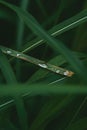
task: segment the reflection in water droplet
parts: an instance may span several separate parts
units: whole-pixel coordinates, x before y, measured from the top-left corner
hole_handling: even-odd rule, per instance
[[[8,50],[7,53],[7,54],[11,54],[12,52]]]
[[[60,71],[61,70],[56,70],[56,73],[59,73]]]
[[[22,54],[17,54],[17,57],[21,55]]]
[[[45,64],[37,64],[40,66],[44,68],[47,68],[47,65]]]
[[[67,71],[65,71],[64,74],[66,76],[70,73]]]

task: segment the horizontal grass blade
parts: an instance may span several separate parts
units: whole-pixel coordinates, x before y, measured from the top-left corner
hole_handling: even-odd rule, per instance
[[[62,85],[62,87],[59,86],[61,85],[51,85],[53,86],[49,85],[43,85],[39,84],[35,85],[29,85],[31,86],[27,85],[23,85],[17,84],[19,85],[7,85],[7,87],[3,85],[1,85],[2,87],[0,89],[0,95],[3,96],[7,96],[22,95],[28,93],[29,96],[42,95],[50,95],[48,94],[53,95],[61,94],[63,95],[68,94],[85,95],[87,94],[87,88],[84,86],[80,86],[80,87],[76,85],[69,85],[65,86],[67,85]]]

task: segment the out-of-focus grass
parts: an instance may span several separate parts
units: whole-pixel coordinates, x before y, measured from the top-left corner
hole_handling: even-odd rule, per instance
[[[58,75],[39,68],[26,62],[17,60],[16,58],[12,58],[3,54],[0,50],[0,93],[1,97],[0,104],[0,129],[19,130],[49,130],[69,130],[78,129],[80,130],[87,129],[87,119],[86,115],[87,105],[86,101],[87,99],[86,95],[87,93],[86,87],[87,81],[87,51],[86,53],[87,47],[86,43],[87,41],[86,35],[87,33],[86,29],[87,15],[87,1],[71,0],[54,0],[42,1],[38,0],[32,1],[33,0],[26,1],[28,0],[16,1],[18,2],[8,0],[7,2],[0,0],[0,44],[13,49],[21,51],[39,59],[44,59],[44,61],[66,68],[75,72],[75,76],[74,74],[73,77],[64,79],[64,76]],[[41,83],[39,84],[29,85],[33,83]],[[52,83],[57,85],[51,85]],[[57,82],[54,81],[57,80]]]

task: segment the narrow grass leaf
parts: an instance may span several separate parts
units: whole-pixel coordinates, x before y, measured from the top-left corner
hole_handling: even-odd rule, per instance
[[[0,67],[5,78],[8,83],[17,83],[17,81],[14,73],[10,65],[8,60],[2,52],[0,49]]]
[[[74,98],[74,97],[70,95],[68,96],[67,96],[62,99],[60,99],[62,100],[58,102],[57,96],[55,100],[55,97],[54,100],[45,104],[42,108],[40,112],[34,121],[31,127],[30,126],[30,130],[35,130],[46,127],[46,126],[53,118],[54,117],[57,115],[58,117],[59,113],[60,115],[62,111]]]
[[[0,62],[2,71],[8,83],[13,83],[11,84],[16,83],[17,85],[17,82],[13,72],[8,61],[4,55],[1,51],[0,49]],[[27,123],[28,125],[27,120],[25,114],[25,109],[23,105],[23,101],[21,101],[22,99],[16,95],[16,97],[14,96],[15,103],[16,105],[20,120],[19,120],[21,125],[23,125],[20,127],[27,128],[24,130],[28,130],[27,127],[28,126]],[[23,120],[24,118],[25,122]],[[24,114],[21,114],[22,113]]]
[[[0,46],[1,49],[3,53],[5,53],[18,58],[26,61],[34,64],[40,67],[48,70],[53,72],[57,74],[60,74],[65,76],[70,77],[75,73],[73,72],[68,70],[54,65],[47,63],[45,63],[45,61],[40,60],[30,56],[28,56],[24,54],[13,50],[5,47],[4,46]]]
[[[46,9],[43,4],[42,1],[38,0],[36,0],[36,4],[37,2],[39,9],[40,7],[40,10],[43,14],[46,18],[47,17],[47,13]]]
[[[76,27],[85,22],[87,22],[87,18],[86,13],[87,15],[87,10],[85,10],[72,17],[64,21],[50,29],[48,32],[51,36],[55,37],[67,31]],[[24,49],[23,52],[29,51],[29,50],[33,49],[38,46],[45,42],[44,39],[37,38],[35,39],[34,40],[30,42],[25,44],[23,48]]]
[[[5,86],[1,85],[2,87],[0,89],[0,95],[3,96],[10,96],[14,95],[13,96],[17,94],[19,95],[23,94],[21,95],[28,93],[30,97],[31,96],[40,95],[38,94],[43,95],[47,95],[51,94],[51,95],[55,94],[53,95],[60,94],[83,94],[83,95],[87,94],[87,88],[84,86],[79,86],[81,87],[74,85],[70,85],[72,86],[66,85],[68,86],[64,85],[61,87],[59,86],[61,85],[51,85],[53,86],[49,85],[44,85],[40,84],[34,85],[27,86],[29,85],[22,85],[18,84],[20,85],[11,85],[7,86],[7,89]],[[14,86],[13,87],[13,88],[10,87]]]
[[[24,104],[22,97],[18,96],[14,96],[14,100],[15,102],[18,115],[20,124],[21,130],[28,130],[29,129],[28,126],[28,122],[27,115]]]
[[[46,77],[46,75],[50,72],[43,70],[45,69],[41,69],[37,70],[28,80],[27,83],[30,84],[28,83],[33,83]],[[53,64],[57,66],[60,66],[68,62],[66,60],[62,55],[59,55],[52,58],[52,59],[48,61],[48,63]],[[78,56],[79,60],[80,58],[83,59],[81,58],[86,59],[87,57],[87,55],[83,54],[84,53],[79,53],[73,52],[74,54]]]
[[[86,117],[81,119],[80,118],[77,122],[76,120],[68,129],[65,130],[86,130],[87,128],[87,118]]]

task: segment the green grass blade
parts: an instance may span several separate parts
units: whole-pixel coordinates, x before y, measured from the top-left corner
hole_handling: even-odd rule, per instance
[[[3,130],[1,129],[6,130],[4,129],[9,130],[18,130],[12,123],[11,121],[4,116],[0,115],[0,129]],[[0,114],[1,114],[1,113],[0,112]]]
[[[73,123],[67,130],[83,130],[87,129],[87,117],[80,119]]]
[[[16,42],[15,40],[16,44],[16,48],[19,50],[23,44],[24,31],[25,25],[24,27],[24,23],[22,19],[18,19],[18,24],[17,22],[18,26],[17,24],[17,29]],[[16,71],[17,79],[20,79],[21,71],[21,65],[20,61],[17,61],[16,64]],[[20,7],[24,10],[26,10],[28,5],[29,0],[22,0],[20,4]]]
[[[47,32],[52,36],[54,36],[54,37],[59,35],[69,30],[74,28],[87,21],[87,16],[86,18],[87,10],[85,10],[76,15],[70,18],[59,24],[55,26]],[[30,42],[25,44],[23,48],[24,48],[23,52],[29,51],[30,50],[42,44],[43,42],[44,44],[44,40],[39,38],[36,39]]]
[[[64,94],[62,95],[67,94],[74,94],[78,95],[76,94],[81,95],[79,94],[86,95],[87,93],[87,88],[84,86],[80,86],[80,87],[76,85],[70,85],[72,86],[66,85],[62,85],[62,87],[59,86],[61,85],[51,85],[53,86],[49,85],[43,85],[39,84],[35,85],[29,85],[31,86],[27,85],[22,85],[18,84],[20,85],[8,85],[7,88],[3,85],[1,85],[2,87],[0,89],[0,95],[3,96],[10,96],[19,95],[27,93],[30,95],[28,96],[33,96],[41,94],[39,95],[50,95],[48,94],[52,95],[55,94],[53,95],[61,94],[59,95]],[[13,88],[10,87],[14,86],[13,87]]]
[[[17,83],[17,81],[14,73],[9,63],[9,62],[5,56],[1,51],[0,49],[0,67],[7,82],[10,83]]]
[[[24,104],[22,97],[16,95],[14,98],[14,100],[15,102],[18,115],[21,128],[21,130],[28,130],[28,122],[27,115]]]
[[[8,83],[13,83],[11,84],[16,83],[18,82],[16,80],[13,72],[8,61],[2,52],[0,50],[0,62],[1,66],[0,64],[3,73]],[[19,120],[21,125],[23,125],[20,127],[25,128],[27,128],[24,130],[28,130],[27,127],[27,123],[28,125],[27,120],[25,114],[25,109],[23,105],[23,101],[21,101],[22,99],[17,96],[15,98],[14,96],[15,102],[19,116],[20,120]],[[25,122],[23,120],[24,118]]]
[[[40,10],[43,14],[46,18],[47,17],[47,13],[46,9],[43,4],[42,1],[38,0],[36,0],[36,4],[37,2],[39,9],[40,7]]]
[[[33,83],[46,77],[46,76],[49,72],[42,69],[37,70],[32,76],[31,76],[27,82],[29,85],[29,83]],[[59,55],[52,58],[52,59],[48,61],[48,63],[53,64],[57,66],[60,66],[67,63],[67,62],[63,56],[61,55]],[[82,53],[71,52],[78,56],[79,59],[82,58],[80,59],[85,58],[86,60],[87,56],[87,55],[86,55]]]
[[[8,83],[13,83],[11,84],[16,83],[17,83],[16,79],[12,70],[8,61],[2,52],[0,50],[0,65],[3,73]],[[19,119],[22,128],[24,129],[22,130],[24,130],[25,127],[25,130],[28,130],[27,125],[28,124],[27,121],[25,114],[25,110],[23,105],[23,101],[21,101],[22,99],[20,97],[16,96],[15,98],[14,96],[16,106],[17,108],[18,113],[20,120]],[[24,122],[23,120],[24,118]]]
[[[45,63],[45,61],[40,60],[30,56],[28,56],[22,53],[12,50],[12,49],[1,46],[0,47],[3,53],[5,53],[15,57],[26,61],[34,64],[40,67],[48,70],[53,72],[57,74],[60,74],[65,76],[70,77],[75,73],[73,72],[68,70],[54,65],[47,63]]]
[[[82,101],[80,104],[80,105],[77,109],[71,120],[68,125],[66,129],[65,130],[69,129],[69,127],[71,127],[76,117],[77,117],[85,103],[86,103],[87,99],[87,95]]]
[[[17,33],[17,37],[16,41],[17,47],[19,50],[21,47],[23,42],[23,38],[24,28],[24,23],[22,19],[21,18],[18,22],[18,26],[17,31],[18,29]],[[21,3],[21,5],[20,5],[23,10],[26,10],[28,5],[28,0],[22,0]]]
[[[62,111],[74,98],[75,97],[68,95],[70,96],[67,96],[62,99],[61,98],[59,102],[57,98],[58,97],[52,98],[54,99],[50,101],[45,104],[42,108],[40,112],[34,121],[30,128],[30,130],[36,130],[41,128],[45,128],[46,126],[53,118],[54,117],[57,115],[58,117],[59,113],[60,115]]]

